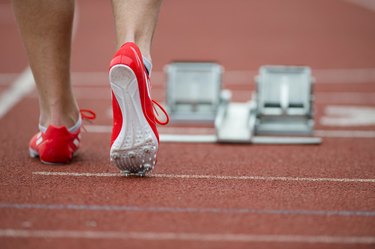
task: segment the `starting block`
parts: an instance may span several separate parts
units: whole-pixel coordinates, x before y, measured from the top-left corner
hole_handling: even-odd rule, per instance
[[[313,108],[312,104],[313,100],[312,89],[313,80],[310,68],[306,67],[270,66],[264,66],[260,68],[259,74],[256,78],[257,90],[254,96],[256,110],[255,111],[256,118],[255,129],[255,134],[273,134],[298,135],[302,134],[307,135],[311,135],[313,131]]]
[[[170,64],[166,67],[167,79],[167,106],[172,122],[213,122],[216,130],[215,138],[209,137],[207,142],[268,144],[321,144],[321,138],[312,137],[314,124],[313,115],[313,81],[310,68],[306,67],[274,66],[262,66],[256,79],[256,91],[250,101],[245,103],[230,103],[231,95],[230,91],[222,89],[222,78],[223,70],[221,66],[215,63],[178,62]],[[188,142],[190,138],[186,137],[183,142]],[[190,141],[202,141],[196,138]]]

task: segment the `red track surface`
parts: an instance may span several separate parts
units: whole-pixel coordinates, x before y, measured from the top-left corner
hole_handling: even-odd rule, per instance
[[[162,143],[160,150],[159,163],[153,177],[143,179],[114,176],[64,176],[40,174],[35,172],[116,173],[116,169],[109,164],[109,133],[85,133],[80,156],[69,166],[48,166],[28,157],[27,148],[28,140],[36,130],[38,118],[38,106],[35,92],[26,96],[0,120],[0,160],[0,248],[266,248],[375,248],[375,124],[345,127],[329,126],[319,123],[328,106],[375,107],[375,24],[375,12],[342,0],[270,0],[256,1],[244,0],[226,1],[220,0],[182,1],[165,0],[153,46],[155,68],[153,96],[160,100],[164,98],[164,84],[160,72],[165,64],[173,60],[217,60],[229,71],[225,76],[225,86],[234,90],[234,100],[246,101],[253,86],[251,76],[262,64],[301,64],[311,66],[317,74],[316,97],[316,129],[321,131],[352,130],[365,131],[365,137],[335,138],[325,137],[322,146],[277,146]],[[82,1],[78,2],[78,26],[73,48],[73,73],[73,81],[80,106],[95,109],[99,117],[94,125],[110,125],[110,95],[105,73],[114,49],[114,34],[110,4],[106,1]],[[0,3],[0,28],[2,35],[0,68],[1,72],[0,93],[4,93],[27,64],[8,0]],[[369,69],[355,79],[353,69]],[[229,75],[235,70],[247,70],[239,75]],[[331,73],[333,78],[323,74],[333,69],[341,69]],[[173,128],[164,128],[163,132],[171,132]],[[265,177],[258,180],[254,176]]]

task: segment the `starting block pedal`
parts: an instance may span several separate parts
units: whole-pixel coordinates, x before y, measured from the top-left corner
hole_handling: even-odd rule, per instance
[[[219,64],[211,62],[175,62],[166,66],[165,69],[167,81],[166,107],[170,117],[171,122],[213,122],[220,108],[228,103],[231,97],[230,91],[222,90],[222,80],[223,68]]]
[[[247,103],[232,103],[228,104],[223,116],[218,116],[215,123],[217,138],[219,142],[237,142],[263,144],[320,144],[322,139],[310,136],[300,137],[302,135],[312,135],[314,122],[313,117],[313,100],[312,87],[313,81],[310,68],[306,67],[276,66],[262,66],[256,79],[256,90],[251,101]],[[275,135],[271,138],[269,135]]]
[[[256,78],[256,93],[254,96],[256,105],[255,116],[256,114],[255,133],[258,134],[300,135],[302,134],[311,135],[313,131],[313,96],[312,89],[313,80],[310,68],[306,67],[280,66],[262,66],[259,71],[259,74]]]

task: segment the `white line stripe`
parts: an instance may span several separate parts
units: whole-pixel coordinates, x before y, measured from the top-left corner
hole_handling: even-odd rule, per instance
[[[199,128],[195,127],[183,128],[174,127],[166,128],[161,127],[159,130],[163,139],[167,140],[171,138],[171,136],[185,135],[189,135],[196,136],[196,142],[204,142],[211,143],[217,141],[214,139],[215,133],[215,128]],[[319,137],[340,138],[375,138],[375,131],[367,130],[315,130],[314,135]],[[112,130],[112,126],[108,125],[85,125],[86,131],[93,133],[110,133]],[[167,133],[175,133],[173,134],[165,134]],[[192,139],[188,140],[191,141]]]
[[[5,229],[0,229],[0,237],[23,238],[44,238],[57,239],[62,238],[99,239],[149,240],[160,241],[169,241],[173,240],[182,241],[195,241],[218,242],[263,242],[306,243],[344,244],[375,244],[375,237],[367,236],[335,236],[323,235],[319,236],[297,235],[247,234],[215,234],[193,233],[156,232],[107,231],[89,231],[67,230],[27,230]]]
[[[349,127],[358,126],[356,127],[365,126],[375,126],[375,108],[371,106],[358,106],[336,105],[332,105],[326,107],[324,111],[324,116],[320,120],[320,124],[325,126],[342,127]]]
[[[168,178],[191,179],[203,179],[226,180],[238,180],[273,181],[287,181],[310,182],[344,182],[367,183],[375,183],[375,179],[353,178],[326,178],[322,177],[318,178],[310,177],[295,177],[273,176],[231,176],[209,175],[196,175],[174,174],[152,174],[151,177],[162,178]],[[99,173],[81,172],[83,173],[75,172],[50,172],[42,171],[40,172],[33,172],[33,175],[56,176],[91,177],[119,177],[123,175],[120,173]]]
[[[84,127],[87,132],[94,133],[110,133],[112,130],[112,126],[108,125],[86,125],[85,123]]]
[[[208,128],[188,127],[159,127],[158,130],[161,133],[167,133],[185,134],[189,134],[194,135],[192,134],[207,135],[212,135],[216,132],[214,128]],[[112,126],[108,125],[85,125],[85,129],[89,132],[96,133],[108,133],[112,131]]]
[[[373,0],[343,0],[345,1],[359,6],[366,9],[373,11],[375,11],[375,1]]]
[[[27,67],[19,76],[14,82],[14,83],[1,93],[0,98],[0,119],[14,106],[26,95],[30,93],[34,88],[35,85],[32,73],[29,67]]]
[[[322,182],[352,182],[375,183],[375,179],[366,179],[344,178],[323,178],[301,177],[294,177],[272,176],[228,176],[206,175],[185,175],[165,174],[155,174],[151,176],[163,178],[172,178],[195,179],[208,179],[231,180],[252,180],[275,181],[289,181]]]
[[[325,103],[346,104],[375,104],[375,92],[315,92],[314,97],[314,99],[315,103],[320,104]]]
[[[164,213],[196,213],[200,214],[205,213],[218,214],[253,215],[251,214],[259,215],[287,215],[318,216],[343,216],[348,217],[352,216],[367,217],[375,217],[375,211],[359,210],[305,210],[299,209],[295,210],[275,209],[265,209],[243,208],[213,208],[208,207],[204,208],[194,207],[179,207],[157,206],[142,206],[120,205],[104,205],[60,204],[43,204],[21,203],[0,203],[0,209],[30,209],[53,210],[91,211],[116,212],[141,212]]]
[[[316,92],[314,96],[314,100],[316,104],[332,104],[371,105],[375,105],[375,93],[363,92],[333,92],[329,93],[325,92]],[[74,89],[76,98],[80,100],[110,100],[110,91],[108,85],[103,85],[103,87],[91,86],[75,86]],[[247,89],[243,90],[233,89],[227,89],[231,91],[233,98],[239,100],[243,101],[247,101],[251,99],[252,92]],[[165,98],[166,93],[166,89],[161,89],[153,88],[152,95],[159,99]],[[29,96],[32,98],[36,98],[39,96],[36,94]]]
[[[375,83],[375,68],[360,68],[358,69],[313,69],[312,72],[313,76],[317,79],[317,84],[334,83]],[[81,85],[106,85],[108,74],[107,72],[73,72],[72,75],[73,83]],[[255,70],[230,70],[224,72],[223,81],[226,84],[247,84],[254,83],[254,78],[259,72]],[[165,76],[163,71],[154,71],[151,80],[154,85],[164,85],[165,81]]]
[[[312,74],[318,84],[333,83],[375,83],[375,68],[359,68],[357,69],[312,69]],[[257,71],[243,70],[224,71],[224,78],[224,83],[247,83],[254,82],[254,78],[258,73]]]
[[[367,92],[315,92],[314,99],[315,103],[320,104],[364,104],[371,105],[375,104],[375,93]],[[109,85],[105,84],[101,84],[102,87],[85,85],[87,86],[79,85],[74,87],[75,94],[77,99],[84,100],[106,100],[110,99],[110,94]],[[250,100],[252,92],[247,89],[227,89],[231,91],[232,95],[235,99]],[[161,88],[153,88],[152,92],[153,96],[157,96],[157,98],[165,98],[166,90]],[[36,94],[30,97],[36,98],[37,96]],[[107,88],[104,91],[103,88]]]
[[[163,142],[168,142],[187,143],[218,143],[216,135],[192,135],[174,134],[160,134],[160,141]]]
[[[290,136],[292,137],[282,136],[284,137],[278,136],[253,136],[251,140],[247,142],[241,141],[239,142],[235,140],[231,143],[238,143],[255,144],[288,145],[303,145],[308,144],[312,145],[321,144],[322,140],[320,137],[296,137]],[[220,143],[216,135],[194,135],[172,134],[160,134],[160,142],[177,143]]]
[[[315,136],[322,137],[341,138],[375,138],[375,131],[370,131],[352,130],[316,130],[314,133]]]

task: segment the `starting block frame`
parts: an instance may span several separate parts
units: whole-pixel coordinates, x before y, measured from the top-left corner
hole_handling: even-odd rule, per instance
[[[222,90],[222,81],[223,69],[219,64],[210,62],[175,62],[166,66],[165,71],[167,75],[167,106],[172,122],[199,123],[205,122],[214,123],[217,135],[161,135],[161,141],[174,142],[200,142],[271,144],[321,144],[321,138],[311,136],[313,132],[313,79],[310,68],[306,67],[286,66],[262,66],[256,79],[256,90],[251,101],[244,103],[230,103],[231,92],[227,90]]]

